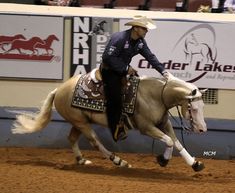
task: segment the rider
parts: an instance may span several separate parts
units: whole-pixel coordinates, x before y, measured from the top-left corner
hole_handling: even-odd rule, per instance
[[[102,56],[102,62],[100,67],[101,71],[102,78],[104,83],[104,91],[106,96],[107,104],[106,113],[107,115],[108,125],[111,130],[114,141],[122,140],[127,137],[126,131],[123,123],[120,119],[122,114],[122,98],[121,94],[122,82],[121,80],[127,75],[137,75],[137,71],[129,65],[133,56],[140,54],[160,73],[168,80],[169,74],[165,69],[163,65],[159,62],[155,55],[150,51],[144,38],[149,29],[155,29],[156,27],[153,21],[145,16],[135,16],[132,21],[127,22],[125,25],[127,26],[131,26],[131,28],[127,30],[115,33],[111,37],[108,43]]]

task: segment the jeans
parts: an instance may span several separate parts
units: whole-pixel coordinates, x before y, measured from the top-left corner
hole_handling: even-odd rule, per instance
[[[104,85],[104,91],[106,99],[106,112],[108,123],[108,125],[111,130],[112,134],[115,132],[117,124],[119,123],[122,111],[122,93],[121,95],[122,89],[122,80],[123,76],[112,70],[108,69],[102,69],[101,73]]]

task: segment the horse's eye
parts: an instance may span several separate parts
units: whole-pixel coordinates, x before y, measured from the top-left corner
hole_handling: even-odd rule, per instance
[[[192,96],[196,95],[197,91],[195,88],[192,92]]]

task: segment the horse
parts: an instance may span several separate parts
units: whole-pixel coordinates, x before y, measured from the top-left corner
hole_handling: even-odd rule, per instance
[[[37,43],[34,48],[38,48],[45,49],[47,53],[47,55],[52,55],[54,50],[51,48],[51,46],[54,40],[59,41],[59,39],[53,34],[51,35],[49,35],[44,41],[44,43]],[[51,51],[51,53],[48,52]]]
[[[18,35],[10,36],[0,36],[0,47],[3,51],[7,51],[6,50],[4,47],[4,45],[12,44],[11,43],[11,42],[17,39],[21,39],[25,40],[26,38],[21,34],[16,34]]]
[[[194,34],[191,34],[191,37],[185,39],[185,49],[184,51],[187,59],[188,55],[190,58],[190,64],[192,64],[194,55],[199,55],[201,59],[201,62],[208,62],[210,61],[214,63],[216,58],[216,54],[213,58],[212,50],[208,44],[204,43],[199,43],[195,37]]]
[[[175,147],[188,165],[192,167],[194,171],[201,171],[204,167],[204,163],[191,156],[179,141],[176,136],[168,116],[168,110],[176,106],[181,106],[181,113],[185,120],[189,122],[192,131],[199,133],[207,132],[207,128],[203,114],[203,108],[204,104],[202,98],[202,93],[205,91],[200,91],[194,84],[188,83],[171,75],[168,81],[161,79],[150,77],[144,77],[140,78],[137,94],[135,108],[132,116],[128,118],[132,128],[138,130],[143,135],[147,135],[154,139],[158,139],[162,141],[166,144],[166,148],[163,154],[157,156],[157,160],[160,166],[165,167],[172,157],[173,148]],[[40,109],[38,113],[22,112],[18,114],[12,128],[12,133],[17,134],[31,133],[41,131],[50,121],[53,104],[58,113],[67,121],[72,125],[68,139],[72,147],[78,165],[85,165],[93,163],[83,156],[79,147],[78,143],[81,133],[86,137],[93,147],[102,152],[105,158],[109,159],[116,165],[120,167],[133,167],[127,161],[122,159],[116,154],[106,149],[101,142],[92,128],[91,124],[97,124],[107,128],[107,120],[105,112],[97,112],[92,110],[81,108],[75,108],[71,106],[71,103],[76,84],[81,79],[82,75],[77,75],[69,79],[49,93]]]
[[[12,41],[11,48],[6,52],[4,53],[7,53],[13,50],[18,50],[20,54],[22,54],[21,49],[32,51],[32,55],[34,55],[37,50],[35,47],[35,45],[39,43],[41,44],[45,44],[45,43],[41,38],[37,37],[32,37],[31,39],[27,40],[19,40],[19,39]]]

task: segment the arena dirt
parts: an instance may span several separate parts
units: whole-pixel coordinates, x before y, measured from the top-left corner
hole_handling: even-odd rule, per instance
[[[77,166],[71,149],[52,149],[30,148],[1,148],[0,150],[0,192],[3,193],[140,193],[194,193],[231,193],[235,191],[235,160],[226,160],[198,159],[205,163],[206,168],[200,172],[195,172],[183,161],[181,157],[173,157],[166,168],[162,168],[157,164],[154,156],[149,154],[141,154],[117,153],[131,164],[134,168],[119,168],[112,164],[108,159],[104,159],[100,153],[96,151],[83,151],[84,155],[94,163],[88,166]]]

